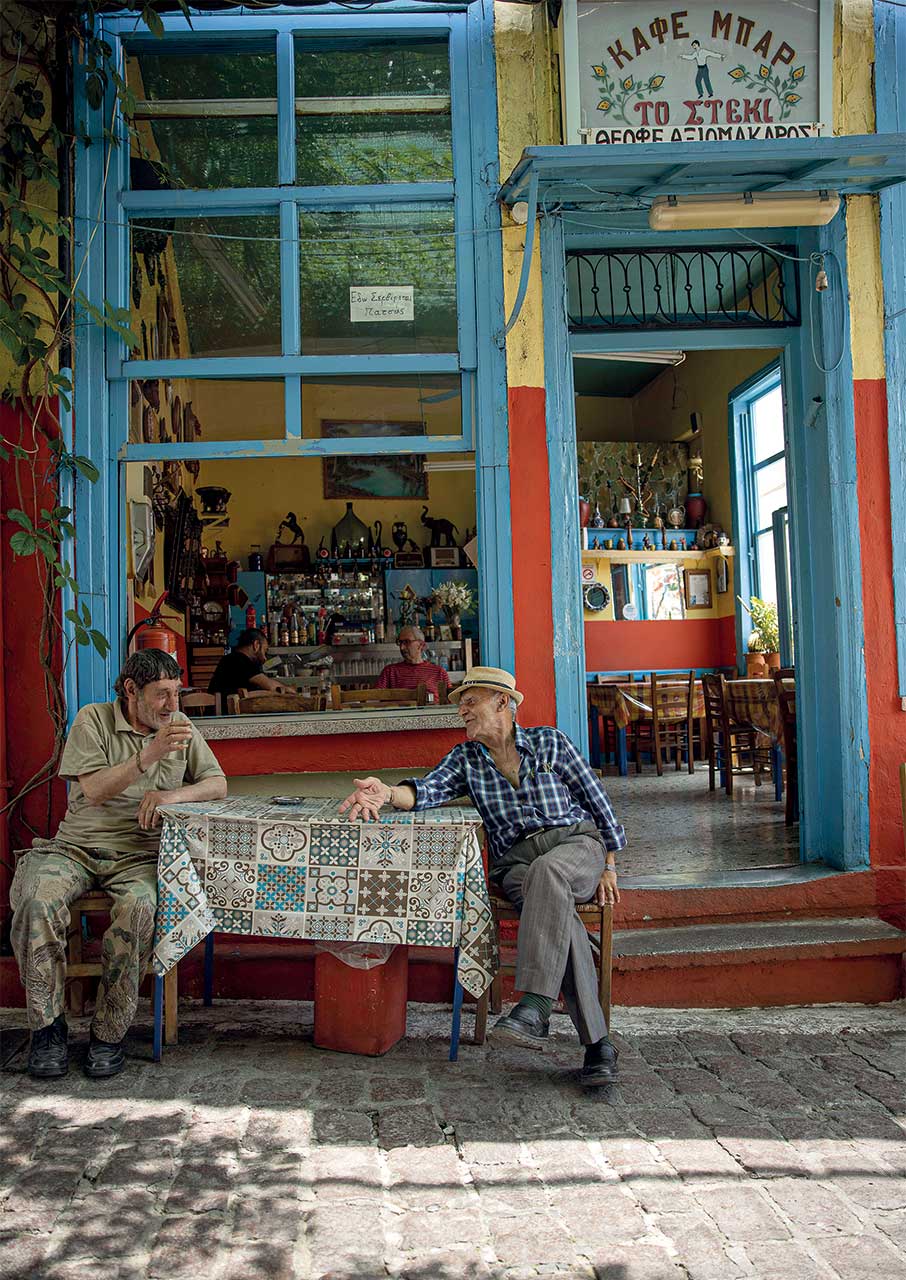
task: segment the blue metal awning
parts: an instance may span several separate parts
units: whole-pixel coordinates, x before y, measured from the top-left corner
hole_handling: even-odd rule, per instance
[[[497,195],[506,205],[528,200],[533,178],[537,184],[538,202],[543,206],[583,207],[617,196],[638,199],[653,199],[655,195],[714,194],[741,192],[830,189],[846,195],[871,194],[906,180],[906,133],[833,137],[690,143],[600,144],[527,148]]]

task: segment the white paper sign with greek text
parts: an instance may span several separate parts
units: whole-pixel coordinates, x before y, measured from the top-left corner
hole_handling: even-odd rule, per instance
[[[828,126],[829,61],[826,52],[826,7],[821,0],[765,0],[733,7],[687,0],[682,8],[638,0],[574,0],[577,57],[572,65],[578,84],[568,86],[572,107],[567,141],[609,144],[767,139],[812,136]]]
[[[414,321],[414,286],[409,286],[351,286],[349,291],[350,295],[350,321],[360,323]]]

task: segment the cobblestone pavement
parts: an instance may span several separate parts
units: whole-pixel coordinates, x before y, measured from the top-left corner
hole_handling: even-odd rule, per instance
[[[311,1005],[241,1003],[184,1010],[178,1046],[151,1063],[148,1025],[135,1028],[127,1073],[109,1082],[89,1082],[77,1068],[85,1043],[84,1021],[75,1029],[74,1063],[64,1081],[35,1083],[24,1074],[21,1051],[1,1076],[0,1276],[17,1280],[101,1277],[105,1280],[275,1280],[398,1276],[421,1280],[553,1275],[592,1280],[812,1280],[902,1280],[906,1273],[906,1027],[903,1005],[724,1012],[616,1010],[623,1082],[596,1094],[581,1091],[574,1072],[580,1055],[567,1020],[558,1016],[550,1054],[463,1047],[458,1065],[446,1061],[447,1012],[412,1007],[408,1038],[382,1059],[365,1059],[316,1050],[310,1043]],[[3,1019],[7,1029],[24,1025],[16,1010]]]

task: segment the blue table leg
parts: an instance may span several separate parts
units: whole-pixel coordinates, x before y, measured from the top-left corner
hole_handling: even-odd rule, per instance
[[[628,776],[627,736],[626,729],[618,727],[616,731],[617,755],[618,767],[620,776]]]
[[[772,744],[771,753],[772,772],[774,777],[775,791],[775,800],[780,801],[783,796],[783,758],[781,749],[776,744]]]
[[[461,1026],[461,1015],[464,993],[463,988],[458,978],[459,948],[456,948],[454,954],[454,983],[451,1032],[449,1056],[449,1061],[457,1061]]]
[[[595,706],[590,707],[590,750],[591,762],[594,768],[601,769],[600,717],[598,710]]]
[[[214,935],[212,931],[205,939],[203,1004],[209,1008],[213,1002],[213,974],[214,952]]]
[[[164,980],[162,976],[156,974],[153,979],[153,1016],[154,1020],[153,1035],[153,1060],[159,1063],[162,1058],[163,1032],[163,1000]]]

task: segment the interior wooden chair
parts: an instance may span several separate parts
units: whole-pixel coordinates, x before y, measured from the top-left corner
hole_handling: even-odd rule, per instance
[[[772,674],[775,681],[786,681],[795,679],[795,667],[781,667],[773,671]]]
[[[798,769],[796,698],[795,689],[784,682],[790,678],[781,673],[786,669],[781,669],[774,673],[775,686],[779,703],[783,735],[783,751],[786,774],[785,825],[794,825],[799,819]]]
[[[339,684],[332,684],[330,692],[331,706],[332,710],[340,710],[351,704],[372,706],[376,709],[386,706],[427,706],[427,685],[421,684],[414,689],[387,689],[379,688],[357,689],[343,689]]]
[[[652,732],[655,762],[658,776],[663,776],[663,752],[674,752],[676,772],[680,770],[682,755],[686,754],[689,774],[694,773],[694,724],[693,717],[695,686],[694,670],[690,670],[687,677],[671,676],[660,676],[652,671],[650,682],[652,717]]]
[[[222,714],[220,694],[213,694],[197,691],[190,691],[180,694],[180,708],[188,717],[196,717],[208,715],[214,715],[218,716]]]
[[[632,679],[632,674],[628,673],[597,673],[595,676],[595,683],[600,685],[631,683]]]
[[[752,725],[731,720],[727,709],[725,677],[721,674],[704,673],[702,683],[707,723],[709,778],[709,790],[715,790],[715,773],[723,769],[725,790],[728,797],[733,795],[733,777],[748,772],[753,772],[756,785],[761,785],[761,770],[769,765],[770,749],[759,747],[756,742],[756,731]],[[744,765],[743,759],[750,762]]]
[[[598,976],[598,997],[608,1028],[610,1024],[612,961],[613,905],[609,904],[602,907],[593,902],[578,906],[576,910],[588,934]],[[492,914],[499,941],[500,923],[519,921],[519,912],[509,900],[491,887],[489,893]],[[502,1011],[502,978],[515,975],[515,965],[504,961],[501,953],[500,966],[489,991],[482,999],[483,1003],[489,1001],[491,1010],[496,1016]],[[483,1043],[486,1014],[480,1002],[476,1017],[476,1043]],[[481,1029],[481,1039],[479,1039],[479,1025]]]
[[[88,936],[87,917],[93,914],[109,914],[112,904],[111,896],[100,890],[92,890],[82,895],[70,904],[70,921],[67,933],[66,962],[66,997],[68,1010],[74,1016],[83,1016],[85,1009],[85,978],[99,978],[102,972],[101,959],[88,960],[84,959],[83,945]],[[160,1061],[162,1043],[176,1044],[178,1036],[178,1001],[177,968],[175,964],[160,980],[149,963],[145,976],[150,976],[155,986],[160,982],[162,986],[161,1008],[153,995],[154,1019],[154,1060]]]
[[[300,694],[280,693],[260,689],[245,695],[233,694],[227,696],[227,709],[229,714],[298,713],[324,710],[326,705],[326,696],[322,694],[307,697]]]

